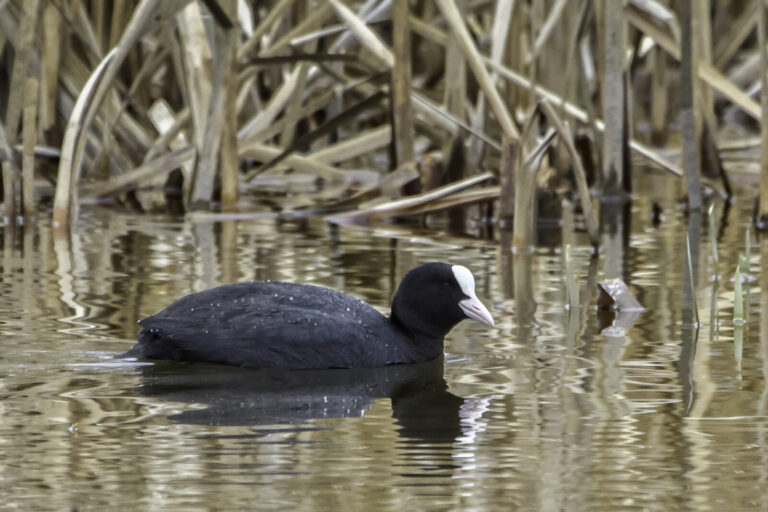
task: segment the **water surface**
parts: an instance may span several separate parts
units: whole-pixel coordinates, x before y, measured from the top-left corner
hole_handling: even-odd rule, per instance
[[[754,281],[745,288],[749,317],[740,342],[734,341],[732,275],[748,229],[751,204],[717,211],[720,280],[715,280],[707,221],[688,217],[676,204],[681,188],[664,179],[641,182],[630,220],[603,236],[601,258],[592,259],[585,233],[547,229],[534,255],[514,255],[501,244],[504,233],[489,240],[393,226],[379,228],[333,227],[320,219],[231,221],[190,223],[170,217],[119,213],[96,207],[86,208],[71,234],[55,232],[43,217],[35,226],[3,228],[0,309],[3,348],[0,358],[0,492],[7,507],[31,510],[93,509],[218,510],[244,509],[285,510],[618,510],[739,510],[768,508],[768,424],[765,379],[768,374],[768,321],[761,318],[768,296],[768,243],[752,232],[751,271]],[[478,294],[489,306],[498,324],[495,330],[465,321],[447,337],[445,361],[364,371],[257,372],[211,365],[129,364],[111,358],[134,343],[137,320],[155,312],[182,295],[222,283],[256,279],[284,279],[328,286],[361,297],[385,312],[400,277],[413,266],[434,259],[467,265],[476,274]],[[646,309],[626,335],[602,335],[613,319],[594,310],[596,281],[618,271]],[[565,308],[562,238],[571,240],[581,287],[581,310],[571,313]],[[696,301],[701,326],[696,331],[685,257],[685,235],[691,237]],[[662,204],[666,218],[654,226],[651,202]]]

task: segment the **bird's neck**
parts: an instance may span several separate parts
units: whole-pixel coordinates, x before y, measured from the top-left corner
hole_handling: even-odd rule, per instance
[[[428,325],[420,324],[418,328],[413,328],[414,322],[409,322],[395,311],[393,310],[390,317],[390,320],[396,329],[400,330],[407,338],[410,342],[412,349],[423,355],[425,360],[434,358],[442,354],[444,338],[447,333],[442,329]]]

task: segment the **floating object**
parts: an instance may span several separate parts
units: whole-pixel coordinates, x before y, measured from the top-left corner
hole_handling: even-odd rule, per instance
[[[597,301],[598,308],[603,309],[626,311],[642,311],[644,309],[634,296],[625,283],[618,277],[613,279],[605,280],[598,283],[598,287],[599,293]]]

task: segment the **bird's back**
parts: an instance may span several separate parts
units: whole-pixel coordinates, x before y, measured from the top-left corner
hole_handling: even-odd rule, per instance
[[[407,341],[400,331],[385,317],[363,301],[328,288],[284,282],[249,282],[222,286],[185,296],[155,315],[141,321],[142,330],[137,344],[124,355],[132,357],[214,362],[256,368],[324,368],[362,366],[372,367],[412,361]]]

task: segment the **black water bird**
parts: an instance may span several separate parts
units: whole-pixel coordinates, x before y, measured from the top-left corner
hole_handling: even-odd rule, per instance
[[[123,357],[216,363],[262,369],[370,368],[432,360],[442,354],[444,337],[461,319],[470,318],[492,327],[494,323],[489,312],[476,296],[474,279],[467,267],[435,262],[419,266],[406,274],[393,298],[390,317],[386,317],[361,300],[324,287],[286,282],[248,282],[221,286],[185,296],[158,313],[139,322],[142,328],[137,342]]]

